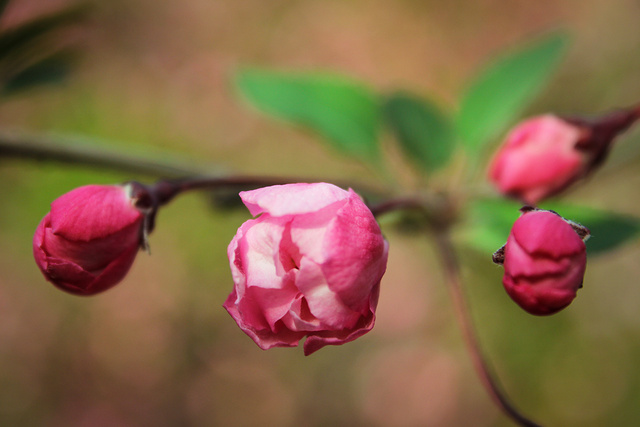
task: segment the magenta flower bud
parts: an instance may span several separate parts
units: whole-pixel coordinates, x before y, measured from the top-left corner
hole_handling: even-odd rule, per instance
[[[243,223],[227,249],[235,288],[223,305],[239,326],[262,349],[277,347],[295,347],[305,335],[304,352],[307,356],[326,345],[339,345],[353,340],[371,330],[374,324],[380,281],[386,269],[388,246],[373,215],[357,194],[326,183],[302,184],[279,185],[239,193],[242,200],[252,215],[260,217]]]
[[[108,289],[121,281],[129,270],[140,247],[144,216],[134,205],[135,200],[131,198],[130,186],[111,186],[89,185],[74,189],[52,202],[50,212],[46,214],[36,230],[33,242],[33,251],[36,262],[46,279],[62,290],[79,295],[92,295]]]
[[[536,315],[548,315],[559,311],[571,303],[582,284],[586,266],[586,249],[584,241],[589,237],[589,231],[584,227],[564,219],[554,212],[526,207],[522,210],[523,214],[514,224],[505,246],[494,254],[494,262],[503,264],[504,268],[503,284],[510,297],[527,312]]]
[[[489,178],[501,193],[517,198],[530,205],[535,205],[540,201],[561,192],[577,180],[584,177],[595,170],[605,159],[615,138],[633,124],[640,116],[640,108],[633,108],[614,112],[594,120],[574,118],[561,118],[551,115],[538,116],[524,121],[512,130],[495,156],[489,168]]]
[[[589,161],[588,156],[575,147],[583,135],[580,128],[552,115],[546,115],[527,120],[516,127],[509,133],[504,143],[492,161],[489,171],[490,179],[501,193],[515,197],[528,204],[535,205],[541,200],[559,192],[584,174]]]

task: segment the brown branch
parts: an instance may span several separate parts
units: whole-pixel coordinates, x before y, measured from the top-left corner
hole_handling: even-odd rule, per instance
[[[527,418],[511,403],[500,385],[483,352],[476,334],[462,287],[460,275],[460,269],[455,252],[446,228],[434,227],[434,233],[435,239],[444,269],[445,276],[452,296],[456,316],[463,333],[464,340],[476,371],[485,388],[497,406],[518,425],[528,427],[540,427],[540,425]]]
[[[192,164],[151,159],[147,156],[143,157],[123,154],[121,150],[106,149],[97,147],[93,144],[78,143],[77,140],[18,132],[0,131],[0,158],[8,158],[41,161],[54,161],[62,163],[87,167],[94,167],[131,174],[165,178],[175,178],[186,176],[200,175],[206,173],[220,173],[222,169],[218,166],[205,168],[194,167]]]
[[[71,139],[24,133],[0,131],[0,159],[20,159],[30,161],[52,161],[82,167],[90,167],[116,171],[135,176],[147,176],[164,179],[152,188],[160,193],[159,204],[163,205],[180,193],[191,190],[214,190],[230,189],[236,191],[280,184],[307,182],[331,182],[342,188],[352,188],[363,196],[377,199],[388,197],[387,191],[367,185],[342,180],[302,177],[286,177],[250,176],[231,174],[230,169],[217,165],[206,165],[194,166],[193,162],[168,161],[148,156],[132,156],[116,150],[97,147],[93,144],[80,143]]]
[[[496,405],[510,418],[520,426],[529,427],[540,427],[540,425],[527,418],[519,412],[504,393],[483,352],[476,334],[462,287],[460,275],[460,269],[455,251],[449,237],[449,227],[455,220],[455,208],[447,198],[441,197],[427,199],[405,198],[390,199],[370,207],[375,216],[396,210],[414,210],[423,214],[427,223],[431,226],[444,270],[444,274],[453,300],[454,310],[475,370],[485,388]]]

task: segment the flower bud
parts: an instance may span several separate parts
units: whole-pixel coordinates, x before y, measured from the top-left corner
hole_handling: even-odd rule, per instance
[[[260,215],[257,219],[249,220],[242,225],[228,247],[228,251],[234,287],[224,306],[243,331],[253,339],[260,348],[295,347],[305,335],[304,351],[307,356],[326,345],[339,345],[353,340],[369,331],[374,325],[380,281],[386,269],[388,246],[373,215],[357,194],[326,183],[278,185],[239,193],[252,215]]]
[[[637,120],[640,112],[636,109],[618,111],[594,120],[571,118],[561,118],[551,115],[538,116],[522,122],[511,131],[495,156],[489,168],[489,178],[501,193],[517,198],[528,204],[533,205],[564,190],[574,182],[590,173],[603,162],[615,137],[626,129]]]
[[[589,237],[589,231],[584,227],[564,219],[553,211],[539,210],[527,207],[522,210],[523,214],[514,224],[505,246],[494,254],[494,262],[503,264],[504,268],[503,284],[510,297],[527,312],[536,315],[548,315],[559,311],[571,303],[582,284],[586,266],[586,249],[584,241]]]
[[[530,119],[520,124],[509,133],[504,143],[492,161],[489,172],[490,179],[501,193],[515,197],[526,203],[534,205],[543,199],[560,191],[585,173],[585,168],[588,163],[588,156],[575,148],[582,135],[580,128],[551,115],[547,115]]]
[[[62,290],[79,295],[92,295],[103,291],[113,286],[122,280],[130,268],[140,247],[144,216],[134,205],[129,186],[111,186],[89,185],[74,189],[55,200],[51,205],[51,211],[45,215],[36,230],[33,242],[34,259],[47,280]]]

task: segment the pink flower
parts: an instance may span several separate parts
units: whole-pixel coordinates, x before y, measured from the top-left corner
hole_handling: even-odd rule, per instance
[[[51,205],[51,210],[42,220],[36,230],[33,242],[34,257],[45,278],[61,289],[74,294],[83,295],[91,295],[104,291],[121,281],[129,270],[140,247],[141,233],[144,217],[134,206],[127,186],[109,186],[89,185],[74,189],[55,200]]]
[[[582,284],[586,266],[586,250],[584,241],[589,235],[587,229],[577,224],[567,221],[554,212],[523,207],[523,214],[514,224],[505,246],[494,255],[494,262],[503,262],[504,268],[503,284],[510,297],[526,311],[536,315],[546,315],[555,313],[570,304]],[[503,255],[503,259],[495,260]]]
[[[250,220],[242,225],[228,247],[228,254],[235,288],[223,305],[243,331],[253,339],[260,348],[293,347],[305,336],[304,351],[307,356],[326,345],[339,345],[353,340],[371,330],[374,324],[380,281],[386,269],[388,246],[373,215],[357,194],[326,183],[278,185],[239,193],[242,199],[252,215],[262,214],[256,219]]]
[[[489,170],[489,178],[501,193],[515,197],[528,204],[535,205],[540,201],[561,191],[573,182],[586,174],[592,159],[585,151],[577,147],[587,131],[566,121],[551,115],[546,115],[530,119],[520,124],[509,133],[503,145],[494,158]]]

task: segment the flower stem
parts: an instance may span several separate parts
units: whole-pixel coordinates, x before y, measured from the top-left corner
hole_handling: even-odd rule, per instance
[[[396,210],[414,210],[423,214],[433,233],[438,250],[444,269],[445,279],[448,284],[453,301],[454,309],[468,351],[472,360],[473,365],[483,385],[496,405],[510,418],[518,425],[526,427],[540,427],[540,425],[532,421],[520,413],[510,401],[502,390],[483,352],[476,334],[462,287],[460,275],[460,268],[455,251],[450,239],[449,230],[456,217],[455,208],[449,199],[443,196],[426,199],[408,198],[389,199],[370,207],[375,217]]]
[[[434,227],[433,231],[435,239],[444,268],[445,276],[451,293],[458,322],[462,330],[463,336],[474,367],[485,388],[497,406],[518,425],[528,427],[539,427],[541,426],[521,414],[509,400],[505,393],[501,388],[483,352],[476,334],[461,284],[460,269],[455,251],[446,228]]]

